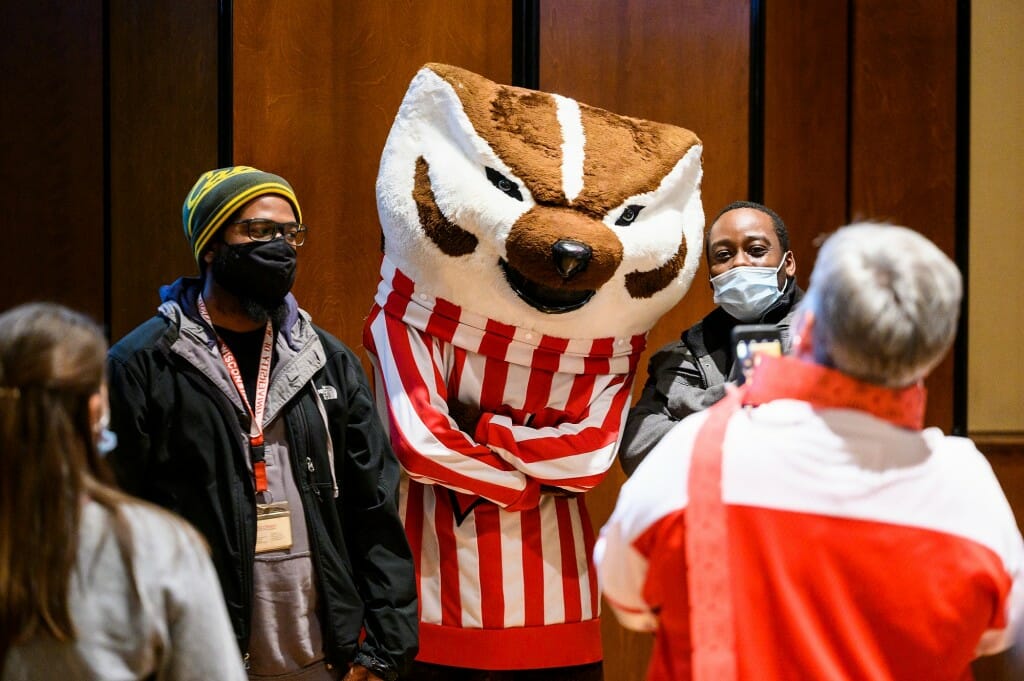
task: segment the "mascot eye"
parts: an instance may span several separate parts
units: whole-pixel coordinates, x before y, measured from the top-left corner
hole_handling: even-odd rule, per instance
[[[644,206],[638,205],[630,205],[625,208],[620,216],[615,223],[616,226],[627,226],[633,223],[636,219]]]
[[[518,184],[509,180],[500,173],[489,167],[486,167],[486,175],[489,181],[501,191],[513,198],[522,201],[523,199],[521,192],[519,191]]]

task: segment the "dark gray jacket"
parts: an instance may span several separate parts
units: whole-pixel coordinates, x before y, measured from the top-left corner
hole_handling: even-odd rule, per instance
[[[647,381],[638,403],[630,410],[619,450],[619,460],[626,474],[630,475],[660,440],[679,420],[713,405],[725,395],[725,384],[733,371],[734,355],[731,340],[732,328],[741,323],[720,308],[716,308],[699,322],[685,331],[679,340],[667,345],[654,354],[649,363]],[[789,326],[798,302],[803,298],[803,292],[791,277],[783,295],[756,323],[776,325],[780,329],[784,353],[790,346]]]

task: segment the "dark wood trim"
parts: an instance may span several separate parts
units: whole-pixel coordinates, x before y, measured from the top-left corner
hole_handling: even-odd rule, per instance
[[[953,369],[952,432],[958,436],[968,432],[967,413],[969,321],[968,317],[969,303],[969,266],[970,254],[969,231],[970,159],[970,100],[971,0],[958,0],[956,12],[956,142],[954,202],[955,247],[955,260],[962,274],[963,282],[963,292],[957,334],[953,349]]]
[[[970,437],[981,452],[988,456],[1024,455],[1024,431],[989,432],[988,431],[970,433]]]
[[[747,200],[759,202],[764,202],[765,150],[765,73],[766,50],[765,46],[766,24],[765,4],[763,0],[750,0],[750,46],[749,57],[750,61],[749,80],[748,183]]]
[[[847,32],[846,49],[846,77],[845,81],[846,91],[846,125],[845,156],[847,160],[845,179],[844,219],[843,224],[849,223],[852,219],[852,210],[853,174],[850,166],[853,154],[853,133],[854,117],[853,113],[855,70],[855,61],[856,56],[854,51],[856,18],[854,0],[848,0],[847,7],[846,28]]]
[[[540,43],[540,15],[539,0],[513,0],[512,17],[512,85],[534,89],[539,89]]]
[[[218,167],[227,167],[233,165],[233,123],[234,119],[233,96],[233,56],[234,46],[233,17],[233,0],[220,0],[218,7],[217,85],[218,91]]]
[[[112,191],[111,128],[111,39],[110,19],[111,15],[110,0],[103,0],[102,5],[102,175],[102,246],[104,263],[102,281],[102,299],[103,318],[102,323],[108,342],[112,342],[113,288],[112,261],[113,238],[112,231]]]

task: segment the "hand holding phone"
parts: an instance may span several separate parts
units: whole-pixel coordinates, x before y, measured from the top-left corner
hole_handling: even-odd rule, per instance
[[[771,325],[738,325],[732,329],[732,338],[735,360],[733,372],[733,376],[737,383],[741,384],[749,377],[764,356],[773,356],[777,357],[783,355],[782,348],[781,334],[777,326]]]

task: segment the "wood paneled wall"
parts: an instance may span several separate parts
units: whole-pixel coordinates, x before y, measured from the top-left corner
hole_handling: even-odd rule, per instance
[[[1024,527],[1024,432],[1004,432],[992,432],[972,433],[971,438],[988,459],[1001,485],[1014,512],[1018,527]],[[1016,649],[999,655],[980,658],[973,665],[975,681],[1018,681],[1024,678],[1024,630],[1018,633]]]
[[[31,298],[55,299],[106,320],[115,339],[152,314],[158,285],[195,270],[180,227],[180,201],[199,173],[219,165],[218,149],[229,141],[235,162],[280,173],[294,184],[311,230],[302,250],[296,294],[317,322],[357,350],[377,281],[380,253],[374,185],[381,149],[407,83],[427,60],[454,63],[504,83],[512,80],[512,4],[506,0],[348,0],[236,0],[219,4],[234,16],[231,82],[218,78],[218,4],[194,0],[43,2],[4,4],[3,64],[7,105],[0,108],[5,136],[3,213],[16,236],[0,254],[6,285],[0,288],[0,310]],[[956,70],[956,0],[777,0],[752,4],[765,12],[764,53],[752,52],[751,0],[545,0],[540,3],[539,86],[612,111],[683,125],[704,140],[704,206],[711,216],[732,199],[764,198],[789,224],[801,282],[806,284],[816,251],[814,238],[854,218],[888,219],[919,229],[953,255],[955,244]],[[606,677],[611,681],[642,679],[650,647],[649,638],[627,634],[605,613]],[[712,308],[704,266],[685,300],[659,323],[649,338],[647,357]],[[751,59],[764,60],[764,132],[763,198],[747,196],[752,161],[751,136]],[[929,421],[948,429],[952,418],[952,361],[947,359],[930,382]],[[597,526],[607,517],[623,480],[618,466],[588,500]],[[218,101],[229,87],[231,131],[218,129]],[[1006,480],[1016,483],[1020,467],[998,458]],[[104,89],[104,30],[108,37],[108,87]],[[109,137],[104,137],[104,106],[109,117]]]
[[[857,0],[851,19],[850,131],[849,218],[887,220],[913,228],[931,239],[949,255],[955,257],[956,225],[956,37],[956,0],[905,0],[896,4],[885,0]],[[927,380],[929,391],[927,422],[949,431],[953,423],[953,358],[949,355]]]
[[[57,300],[103,321],[105,268],[103,108],[103,1],[91,0],[69,3],[58,0],[42,0],[28,3],[4,2],[0,8],[5,37],[0,42],[0,80],[4,100],[0,110],[3,152],[0,156],[0,211],[5,227],[5,244],[0,250],[0,270],[4,279],[0,291],[0,310],[33,300]]]
[[[764,203],[774,209],[786,222],[797,267],[797,280],[806,290],[820,238],[847,221],[849,212],[847,198],[849,167],[848,130],[849,121],[848,96],[849,0],[773,0],[766,3],[764,135]]]
[[[294,3],[235,0],[234,141],[235,163],[251,165],[286,176],[295,189],[310,229],[307,244],[300,250],[296,296],[317,322],[356,350],[362,349],[362,324],[370,308],[379,276],[381,235],[376,211],[375,180],[384,142],[407,86],[418,69],[428,61],[453,63],[503,83],[511,78],[511,5],[503,0],[398,2],[307,0],[296,13]]]
[[[806,284],[816,256],[818,239],[845,223],[860,220],[888,221],[910,227],[929,237],[950,256],[956,258],[956,194],[957,32],[956,0],[889,2],[882,0],[774,0],[767,5],[765,127],[765,203],[778,211],[789,227],[801,282]],[[926,382],[929,390],[927,422],[949,431],[953,425],[953,357],[951,353]]]
[[[218,100],[217,5],[204,0],[109,0],[110,65],[110,260],[111,304],[109,324],[113,341],[155,314],[159,301],[158,288],[182,276],[199,272],[183,231],[181,214],[184,197],[201,172],[217,167],[218,133],[217,118]]]

